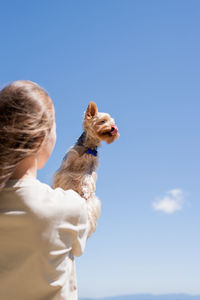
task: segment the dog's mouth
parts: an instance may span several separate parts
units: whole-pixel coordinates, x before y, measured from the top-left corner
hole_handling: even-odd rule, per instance
[[[103,132],[103,135],[107,135],[111,137],[117,135],[118,133],[118,129],[116,125],[114,125],[112,126],[110,131],[107,131]]]

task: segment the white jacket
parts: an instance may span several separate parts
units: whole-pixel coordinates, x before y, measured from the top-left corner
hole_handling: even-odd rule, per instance
[[[64,191],[59,188],[54,190],[47,185],[35,179],[24,179],[20,180],[10,180],[5,187],[0,193],[0,299],[5,300],[77,300],[76,274],[74,256],[80,256],[84,250],[88,234],[88,223],[87,210],[85,200],[72,190]]]

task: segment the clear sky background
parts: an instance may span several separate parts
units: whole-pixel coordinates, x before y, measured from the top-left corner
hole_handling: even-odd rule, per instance
[[[82,132],[81,124],[84,112],[90,100],[97,102],[100,111],[110,113],[115,119],[120,131],[120,139],[111,145],[103,144],[99,152],[100,158],[97,187],[97,194],[102,202],[102,213],[97,231],[88,242],[84,255],[77,260],[79,296],[104,296],[135,293],[171,293],[177,292],[195,294],[200,294],[200,119],[200,1],[196,0],[65,0],[33,0],[0,0],[0,87],[14,80],[25,79],[36,81],[48,91],[55,104],[57,125],[57,143],[52,156],[43,170],[39,171],[39,179],[47,183],[51,183],[53,174],[58,167],[66,151],[76,140]]]

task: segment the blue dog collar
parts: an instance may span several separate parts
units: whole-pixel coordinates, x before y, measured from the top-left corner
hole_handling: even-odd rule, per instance
[[[83,132],[81,136],[79,138],[76,143],[76,145],[85,147],[86,149],[87,149],[86,154],[88,154],[92,155],[96,157],[98,155],[97,146],[93,149],[90,148],[86,148],[85,145],[84,145],[86,137],[86,132]]]
[[[86,152],[86,154],[90,154],[96,157],[98,154],[98,153],[97,149],[92,149],[88,148]]]

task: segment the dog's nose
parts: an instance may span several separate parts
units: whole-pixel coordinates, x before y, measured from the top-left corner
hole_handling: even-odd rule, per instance
[[[111,133],[112,135],[116,135],[118,133],[118,129],[116,125],[113,125],[111,129]]]

